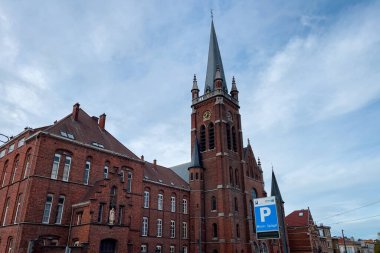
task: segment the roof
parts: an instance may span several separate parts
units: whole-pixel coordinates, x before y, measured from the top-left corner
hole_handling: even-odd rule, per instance
[[[71,134],[74,136],[74,140],[82,143],[92,145],[99,148],[103,148],[135,159],[139,159],[138,157],[121,143],[105,129],[101,129],[98,124],[98,118],[89,116],[83,109],[79,109],[78,120],[74,120],[71,113],[53,125],[52,125],[43,131],[49,133],[65,137],[61,132],[65,132],[67,134]]]
[[[271,196],[275,196],[276,197],[283,203],[285,202],[283,200],[281,194],[276,178],[273,170],[272,169],[272,174],[271,191]]]
[[[207,93],[207,91],[214,91],[215,89],[214,85],[215,75],[217,68],[218,67],[219,67],[223,85],[223,89],[226,93],[228,91],[225,78],[223,65],[219,48],[215,30],[213,21],[212,20],[211,25],[210,40],[209,45],[208,60],[206,76],[204,93]]]
[[[171,167],[172,170],[180,176],[183,180],[187,181],[188,179],[188,168],[191,167],[191,162],[189,162],[181,164]]]
[[[196,137],[193,150],[192,155],[191,163],[189,167],[198,167],[198,168],[202,167],[201,156],[199,149],[198,141]]]
[[[311,213],[309,209],[302,209],[300,210],[296,210],[291,213],[285,217],[285,219],[287,226],[295,226],[293,227],[302,226],[309,226],[309,225],[314,223],[312,218]]]
[[[157,165],[147,162],[145,162],[144,171],[144,179],[147,180],[152,181],[170,186],[178,187],[182,188],[189,189],[189,184],[182,177],[175,173],[172,169],[161,166],[156,164]],[[186,171],[187,173],[187,168]]]

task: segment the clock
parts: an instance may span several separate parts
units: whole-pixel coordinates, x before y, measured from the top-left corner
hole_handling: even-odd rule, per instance
[[[226,117],[228,121],[232,122],[232,115],[229,111],[226,113]]]
[[[205,121],[210,119],[211,117],[211,112],[209,111],[205,111],[203,115],[203,120]]]

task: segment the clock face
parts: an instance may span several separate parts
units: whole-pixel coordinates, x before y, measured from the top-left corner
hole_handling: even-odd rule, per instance
[[[209,120],[211,116],[211,112],[209,111],[205,111],[207,112],[204,112],[203,116],[203,120]]]
[[[230,112],[228,111],[226,114],[227,119],[228,121],[232,121],[232,116]]]

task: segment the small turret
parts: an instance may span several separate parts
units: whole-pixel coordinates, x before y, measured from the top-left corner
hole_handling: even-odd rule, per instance
[[[223,78],[221,76],[221,72],[219,66],[219,64],[216,69],[214,81],[214,86],[216,90],[222,90],[223,86]]]
[[[198,98],[199,96],[199,88],[198,88],[196,75],[194,74],[193,82],[192,91],[191,89],[192,95],[192,99]]]
[[[236,85],[235,77],[233,77],[232,80],[232,86],[231,91],[230,93],[233,98],[237,100],[238,100],[238,94],[239,92]]]

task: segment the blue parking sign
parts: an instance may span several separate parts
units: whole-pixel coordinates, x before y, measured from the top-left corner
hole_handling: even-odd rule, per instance
[[[265,239],[272,238],[279,238],[279,229],[277,212],[276,201],[275,197],[269,197],[263,198],[254,199],[254,208],[256,227],[256,232],[259,238]]]

